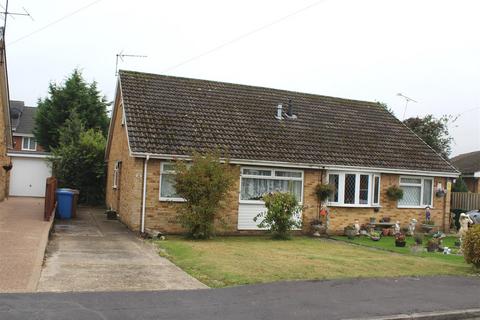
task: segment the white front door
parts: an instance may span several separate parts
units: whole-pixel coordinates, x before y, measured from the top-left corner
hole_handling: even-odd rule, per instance
[[[16,196],[44,197],[45,193],[46,179],[51,176],[51,170],[45,158],[32,158],[12,157],[12,164],[13,166],[10,173],[10,183],[9,196]]]

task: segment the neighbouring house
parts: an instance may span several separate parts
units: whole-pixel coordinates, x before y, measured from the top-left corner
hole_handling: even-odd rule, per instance
[[[475,193],[480,193],[480,151],[475,151],[473,152],[461,154],[455,157],[450,160],[453,165],[461,172],[461,176],[466,184],[469,191]]]
[[[33,132],[35,124],[34,118],[37,108],[25,106],[24,101],[10,101],[10,112],[13,140],[13,147],[8,149],[8,154],[11,158],[13,167],[10,174],[10,179],[9,196],[16,196],[45,197],[45,192],[46,178],[51,177],[51,168],[47,160],[49,154],[36,142]]]
[[[9,93],[8,78],[6,56],[4,34],[4,28],[0,28],[0,167],[0,201],[3,201],[8,195],[9,178],[11,166],[11,161],[7,154],[7,149],[12,146],[12,141],[10,121],[9,110]]]
[[[389,217],[406,226],[410,219],[424,220],[425,208],[430,206],[432,218],[438,227],[445,228],[449,225],[450,187],[452,179],[460,176],[457,170],[378,103],[337,98],[304,93],[235,84],[126,71],[120,70],[106,153],[108,169],[106,204],[118,212],[120,219],[132,230],[156,229],[166,233],[179,233],[183,231],[176,218],[176,210],[183,200],[175,194],[173,179],[175,173],[173,161],[177,159],[189,160],[192,150],[203,152],[217,148],[226,150],[238,177],[222,211],[223,223],[218,223],[217,232],[225,234],[251,233],[259,229],[252,218],[266,208],[260,198],[266,191],[291,191],[304,206],[302,214],[304,232],[310,232],[309,222],[318,217],[319,204],[315,195],[315,187],[320,183],[331,183],[336,189],[329,201],[331,230],[339,231],[357,219],[362,223],[367,223],[370,217]],[[404,198],[398,201],[389,200],[385,190],[394,185],[403,188]]]

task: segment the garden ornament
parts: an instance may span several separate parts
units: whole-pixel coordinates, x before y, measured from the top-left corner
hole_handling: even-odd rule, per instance
[[[398,221],[397,220],[394,226],[394,233],[396,234],[400,233],[400,222]]]
[[[447,247],[444,247],[443,250],[443,254],[451,254],[451,249]]]
[[[360,228],[359,221],[357,220],[355,220],[354,226],[356,233],[356,235],[359,235],[360,233]]]
[[[464,213],[461,213],[460,216],[459,221],[460,225],[459,234],[461,242],[468,229],[468,225],[470,224],[473,224],[473,222],[470,218],[469,216]]]
[[[409,234],[413,236],[415,231],[416,223],[417,225],[417,220],[415,219],[411,219],[408,229],[409,229]]]
[[[431,216],[430,207],[428,206],[427,205],[425,215],[426,221],[430,221]]]

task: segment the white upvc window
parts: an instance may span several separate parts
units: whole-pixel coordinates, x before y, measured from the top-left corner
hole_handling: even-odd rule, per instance
[[[334,190],[332,195],[329,199],[329,205],[334,206],[346,206],[361,207],[380,206],[380,175],[368,173],[352,172],[328,172],[328,183],[332,185]]]
[[[117,189],[119,184],[119,177],[120,173],[121,161],[116,161],[114,166],[113,175],[113,180],[112,187],[113,189]]]
[[[401,176],[399,183],[401,189],[403,189],[403,198],[398,201],[398,208],[424,208],[428,206],[433,208],[433,187],[434,179],[430,177],[406,176]]]
[[[256,167],[241,167],[240,188],[240,194],[239,199],[240,203],[263,204],[262,198],[264,194],[271,192],[288,192],[294,195],[299,203],[303,203],[303,180],[304,174],[302,170],[279,169]]]
[[[175,164],[171,162],[162,162],[160,170],[160,183],[159,200],[162,201],[186,201],[176,193],[175,186]]]
[[[36,151],[37,143],[34,137],[22,137],[22,150],[31,151]]]

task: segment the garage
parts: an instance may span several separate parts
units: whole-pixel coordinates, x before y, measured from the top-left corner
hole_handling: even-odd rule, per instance
[[[9,196],[45,197],[45,187],[46,179],[51,176],[51,169],[48,165],[47,160],[45,156],[39,157],[40,156],[33,157],[31,154],[29,157],[15,156],[11,155],[11,158],[13,167],[10,172],[10,183]]]

